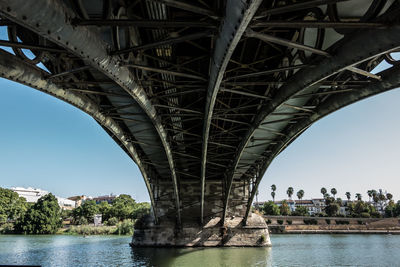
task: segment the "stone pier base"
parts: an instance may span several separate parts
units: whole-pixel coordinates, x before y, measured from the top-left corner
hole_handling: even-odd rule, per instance
[[[195,225],[184,224],[181,229],[176,229],[174,224],[170,223],[164,222],[159,225],[153,225],[149,223],[145,225],[136,226],[131,246],[166,246],[189,247],[207,247],[224,246],[251,247],[270,246],[271,244],[267,225],[262,217],[256,214],[250,214],[246,227],[242,225],[242,218],[238,217],[226,219],[224,227],[221,228],[219,216],[208,221],[206,225],[202,227]]]

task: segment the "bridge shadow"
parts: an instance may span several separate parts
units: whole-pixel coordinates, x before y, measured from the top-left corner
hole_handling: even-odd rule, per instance
[[[248,248],[230,247],[215,247],[177,248],[144,248],[134,247],[131,251],[131,255],[134,266],[189,266],[193,267],[198,266],[253,266],[261,264],[262,266],[266,266],[271,260],[271,248],[269,247]]]

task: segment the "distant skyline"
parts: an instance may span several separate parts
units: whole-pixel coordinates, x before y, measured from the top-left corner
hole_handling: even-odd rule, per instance
[[[63,197],[84,194],[93,196],[126,193],[131,195],[138,201],[148,201],[149,197],[140,173],[133,162],[93,119],[81,111],[55,98],[30,88],[4,79],[0,79],[0,187],[9,187],[16,186],[41,188]],[[267,171],[259,188],[259,201],[270,200],[270,185],[277,184],[276,199],[287,198],[286,189],[291,185],[296,192],[302,188],[305,192],[304,198],[320,197],[320,187],[326,187],[329,191],[334,186],[338,192],[337,197],[345,198],[345,192],[350,190],[353,199],[356,193],[361,193],[364,199],[368,198],[366,192],[370,189],[383,189],[393,194],[396,200],[400,198],[400,184],[399,180],[400,168],[400,124],[397,120],[400,116],[400,90],[396,89],[354,104],[336,112],[313,125],[275,159]]]

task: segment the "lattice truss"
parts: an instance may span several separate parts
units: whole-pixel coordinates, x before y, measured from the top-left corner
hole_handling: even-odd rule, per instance
[[[198,215],[201,221],[210,214],[204,214],[204,185],[207,181],[222,180],[224,185],[221,195],[224,205],[221,209],[223,220],[230,204],[229,199],[234,181],[244,181],[252,186],[247,202],[246,219],[261,179],[270,163],[283,149],[315,121],[344,106],[369,96],[397,87],[399,83],[398,62],[391,55],[400,47],[400,33],[398,25],[400,14],[399,1],[387,0],[224,0],[179,0],[0,0],[1,25],[7,28],[8,39],[0,40],[0,46],[12,48],[12,53],[0,51],[0,68],[2,77],[25,84],[50,94],[76,106],[94,117],[100,124],[137,164],[143,176],[154,207],[160,197],[173,198],[176,208],[174,215],[180,224],[184,199],[180,199],[179,182],[193,180],[198,182],[201,193]],[[160,182],[169,182],[174,191],[168,196],[159,196],[154,188]],[[383,61],[388,62],[388,68],[380,73],[370,72]]]

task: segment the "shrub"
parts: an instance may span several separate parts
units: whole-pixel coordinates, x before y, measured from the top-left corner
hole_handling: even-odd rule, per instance
[[[9,234],[14,233],[14,225],[11,223],[5,223],[1,225],[0,230],[0,234]]]
[[[131,220],[129,219],[127,219],[117,224],[117,228],[115,232],[115,234],[122,235],[131,235],[133,234],[134,226],[134,222]]]
[[[374,212],[371,212],[371,217],[376,218],[380,218],[381,216],[382,215],[378,212],[376,211],[372,211]]]
[[[360,225],[364,225],[365,223],[361,220],[357,220],[358,224]]]
[[[283,220],[279,219],[277,221],[278,224],[282,225],[283,224]]]
[[[84,217],[82,216],[78,216],[80,217],[74,218],[73,223],[76,225],[86,225],[88,224],[88,220]]]
[[[331,220],[329,219],[325,219],[326,223],[329,224],[331,223]]]
[[[116,217],[112,217],[106,221],[105,224],[109,226],[114,226],[118,224],[119,221]]]
[[[272,222],[269,218],[266,222],[267,224],[271,224]]]
[[[360,215],[360,217],[365,218],[370,218],[370,214],[367,212],[362,212]]]
[[[312,218],[310,219],[304,219],[303,222],[307,225],[317,225],[318,223],[318,221],[316,219]]]
[[[288,225],[292,225],[292,220],[286,220],[286,221]]]
[[[349,221],[347,220],[335,220],[336,224],[339,225],[348,225],[349,223]]]

